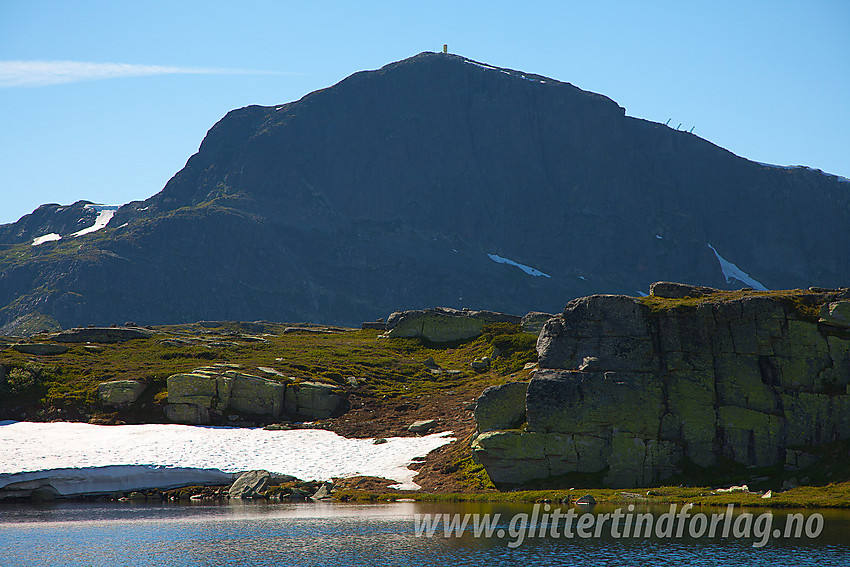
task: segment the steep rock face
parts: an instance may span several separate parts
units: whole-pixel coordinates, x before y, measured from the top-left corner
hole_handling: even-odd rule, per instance
[[[841,178],[802,168],[771,167],[745,160],[688,133],[630,117],[612,100],[545,77],[481,64],[454,55],[424,53],[375,71],[361,72],[298,101],[274,107],[252,106],[232,111],[210,130],[199,150],[155,197],[121,207],[104,229],[76,238],[66,238],[71,230],[94,222],[94,211],[81,204],[68,212],[51,205],[0,229],[0,326],[30,313],[63,325],[133,321],[143,324],[212,319],[316,321],[355,325],[396,309],[441,305],[517,313],[561,310],[564,299],[598,292],[633,293],[660,278],[731,289],[753,280],[769,288],[840,284],[850,277],[849,184]],[[31,246],[32,239],[54,231],[62,240]]]
[[[644,486],[670,477],[685,460],[702,467],[711,467],[726,459],[748,466],[769,467],[797,458],[793,450],[850,437],[850,323],[836,318],[818,320],[818,314],[840,313],[850,305],[848,291],[744,293],[702,292],[708,294],[686,300],[600,295],[571,300],[562,316],[547,322],[538,339],[539,369],[531,379],[525,399],[527,427],[524,431],[492,431],[478,436],[473,448],[496,483],[508,485],[575,472],[600,472],[607,484],[617,487]]]

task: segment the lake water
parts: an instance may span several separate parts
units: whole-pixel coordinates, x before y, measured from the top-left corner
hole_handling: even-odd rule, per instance
[[[614,506],[595,506],[579,532],[580,512],[575,516],[571,540],[564,537],[566,520],[551,521],[555,508],[565,515],[567,508],[524,505],[405,503],[368,504],[318,503],[243,503],[220,505],[181,505],[57,503],[40,506],[0,505],[0,566],[89,566],[362,566],[473,565],[479,567],[507,565],[611,565],[772,566],[809,565],[822,567],[850,565],[850,511],[819,510],[801,512],[789,535],[800,525],[801,537],[777,537],[785,528],[788,512],[774,510],[769,517],[760,517],[766,510],[753,508],[749,523],[742,518],[725,538],[719,522],[713,538],[707,535],[711,514],[723,514],[726,510],[713,508],[691,509],[689,520],[701,513],[707,518],[683,527],[682,536],[666,538],[660,518],[670,510],[666,507],[634,509],[634,514],[651,512],[662,537],[652,530],[651,537],[623,537],[623,528],[637,517],[618,518],[613,537],[610,521],[599,520],[602,514],[614,514]],[[418,526],[422,532],[424,514],[462,518],[469,513],[467,528],[461,536],[445,535],[444,524],[438,524],[432,537],[414,534]],[[473,535],[473,522],[498,515],[490,537]],[[748,529],[762,537],[733,537],[732,532]],[[690,530],[702,537],[689,537]]]

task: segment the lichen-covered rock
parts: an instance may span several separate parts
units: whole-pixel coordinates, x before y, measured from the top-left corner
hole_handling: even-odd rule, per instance
[[[734,406],[721,406],[718,410],[718,426],[721,430],[722,448],[724,456],[734,461],[760,467],[772,466],[784,462],[785,450],[782,435],[784,419],[779,416]]]
[[[106,406],[119,407],[130,405],[136,401],[145,390],[145,384],[134,380],[119,380],[115,381],[103,382],[98,385],[98,395],[101,403]]]
[[[488,387],[477,400],[475,410],[475,418],[479,431],[483,432],[492,430],[516,428],[526,420],[525,411],[525,399],[528,386],[528,382],[509,382],[505,384]]]
[[[239,413],[261,416],[271,418],[278,418],[283,411],[284,401],[285,385],[270,379],[263,378],[234,371],[226,371],[223,377],[232,381],[232,387],[230,392],[229,407]]]
[[[268,422],[279,418],[285,413],[292,418],[323,419],[338,415],[346,409],[346,391],[337,385],[313,382],[289,383],[286,379],[282,382],[245,373],[238,370],[238,365],[222,364],[198,368],[192,372],[172,375],[167,379],[168,401],[165,414],[173,421],[196,424],[223,423],[228,415],[243,415],[254,421]],[[268,373],[279,377],[281,373]]]
[[[330,384],[311,382],[302,382],[287,386],[285,398],[284,410],[289,416],[311,419],[325,419],[336,415],[343,407],[345,399],[345,391],[340,387]]]
[[[547,478],[550,474],[549,467],[544,451],[545,436],[541,434],[527,433],[516,431],[493,431],[480,434],[472,441],[472,450],[474,455],[484,466],[491,480],[498,486],[507,486],[519,484],[535,479]]]
[[[187,403],[168,403],[165,407],[165,413],[169,420],[178,423],[197,425],[209,424],[211,419],[209,408]]]
[[[683,459],[706,468],[728,459],[746,466],[763,467],[785,464],[794,449],[850,438],[850,341],[843,321],[850,321],[849,302],[842,291],[828,290],[776,294],[752,293],[725,300],[714,290],[663,282],[653,286],[654,297],[645,300],[623,296],[597,295],[570,301],[561,315],[546,321],[537,341],[540,368],[529,382],[524,408],[517,399],[515,413],[525,411],[527,426],[525,431],[493,430],[479,436],[474,447],[494,481],[511,487],[535,479],[574,473],[605,473],[604,483],[620,487],[650,485],[675,474]],[[815,323],[810,314],[820,308],[821,320]]]
[[[597,295],[569,301],[561,318],[552,319],[545,324],[538,339],[537,347],[540,368],[563,369],[577,369],[585,357],[597,357],[602,368],[609,370],[643,370],[653,363],[652,339],[649,323],[646,318],[646,309],[635,298],[609,295]]]
[[[658,436],[663,405],[662,384],[650,374],[612,372],[590,372],[541,370],[536,372],[528,387],[526,411],[529,431],[550,432],[607,437],[613,423],[618,424],[620,430],[649,438]]]
[[[410,337],[421,338],[434,343],[445,343],[474,338],[480,335],[485,324],[500,322],[520,323],[521,317],[488,311],[478,311],[460,310],[440,307],[431,309],[396,312],[389,316],[387,322],[387,337]]]
[[[169,404],[190,404],[218,412],[223,412],[229,405],[231,392],[233,384],[232,378],[213,374],[201,371],[190,373],[176,374],[168,377],[167,382],[168,400]]]
[[[609,469],[604,479],[605,483],[609,486],[617,488],[625,488],[648,485],[670,476],[675,472],[676,468],[674,463],[678,463],[682,457],[682,448],[673,442],[654,439],[646,439],[627,433],[616,431],[612,434],[610,456],[607,462]]]

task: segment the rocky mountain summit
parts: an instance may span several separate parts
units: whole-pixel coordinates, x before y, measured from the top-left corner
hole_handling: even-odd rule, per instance
[[[538,339],[539,369],[528,383],[511,382],[488,389],[479,400],[476,415],[479,431],[472,448],[497,486],[510,486],[577,473],[599,475],[599,482],[612,487],[650,486],[683,471],[683,467],[713,469],[734,466],[762,469],[779,466],[794,470],[813,463],[817,445],[850,438],[850,290],[817,290],[806,292],[724,292],[675,284],[653,285],[654,295],[644,298],[600,294],[570,301],[561,316],[548,320]]]
[[[294,102],[271,107],[251,106],[232,111],[209,130],[198,151],[156,196],[113,209],[81,201],[71,206],[45,205],[13,224],[0,226],[0,333],[29,332],[88,324],[106,325],[131,320],[143,325],[205,320],[277,320],[358,325],[400,308],[419,309],[438,305],[520,314],[535,310],[558,313],[569,298],[604,292],[634,294],[661,278],[726,289],[840,286],[850,278],[850,201],[848,180],[803,167],[779,167],[748,161],[689,133],[630,116],[615,101],[547,77],[483,64],[453,54],[424,53],[373,71],[361,72]]]

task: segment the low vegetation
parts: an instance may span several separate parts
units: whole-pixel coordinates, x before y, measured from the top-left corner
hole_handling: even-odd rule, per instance
[[[65,355],[32,356],[5,347],[0,353],[0,419],[57,419],[123,422],[163,422],[167,376],[218,362],[238,364],[244,371],[278,379],[323,381],[341,385],[363,404],[376,403],[375,407],[415,407],[423,399],[452,400],[461,391],[473,398],[487,386],[530,377],[529,363],[536,361],[535,336],[510,323],[488,325],[480,337],[457,344],[443,345],[428,344],[416,339],[391,339],[380,337],[380,331],[311,326],[290,327],[272,323],[207,323],[155,327],[155,337],[112,344],[72,344]],[[601,502],[654,504],[687,502],[705,506],[850,507],[850,441],[837,442],[813,449],[822,455],[818,464],[802,471],[722,469],[727,475],[706,477],[703,471],[687,469],[664,486],[632,490],[600,489],[599,474],[547,480],[545,486],[528,485],[522,490],[499,492],[469,452],[470,429],[441,456],[440,474],[453,478],[453,491],[404,492],[348,489],[337,491],[335,498],[348,501],[383,501],[404,498],[426,501],[513,502],[570,502],[588,493]],[[129,378],[147,383],[145,394],[133,406],[119,410],[101,407],[96,393],[99,382]],[[695,306],[712,298],[708,297],[678,300],[643,298],[653,309]],[[734,484],[748,478],[757,480],[748,484],[749,491],[717,492],[715,487]],[[487,357],[492,361],[487,370],[472,369],[469,362]],[[29,338],[29,342],[51,342],[49,333]],[[725,299],[732,295],[761,292],[721,292]],[[260,368],[272,368],[281,375],[264,374]],[[14,340],[0,337],[0,343],[10,344]],[[761,498],[767,490],[772,490],[771,498]]]
[[[259,368],[272,368],[280,375],[266,375],[272,379],[310,380],[338,384],[365,398],[392,399],[402,402],[419,397],[473,385],[479,389],[505,381],[508,374],[520,379],[528,377],[523,365],[535,358],[533,335],[522,332],[519,326],[493,326],[477,339],[447,346],[424,343],[417,339],[390,339],[379,337],[380,331],[301,326],[293,327],[270,323],[229,323],[225,322],[156,327],[157,334],[152,338],[112,344],[72,344],[68,353],[54,356],[35,356],[16,352],[10,348],[0,351],[0,364],[5,378],[0,378],[0,418],[45,420],[65,416],[70,419],[85,419],[111,414],[112,410],[100,407],[97,397],[97,384],[112,380],[137,380],[148,384],[145,394],[134,406],[123,411],[123,418],[134,421],[159,422],[165,419],[161,409],[168,376],[218,362],[237,364],[246,372],[265,375]],[[483,372],[470,369],[470,361],[491,357],[491,367]],[[32,336],[30,342],[50,342],[50,334]],[[436,369],[422,363],[433,358]]]

